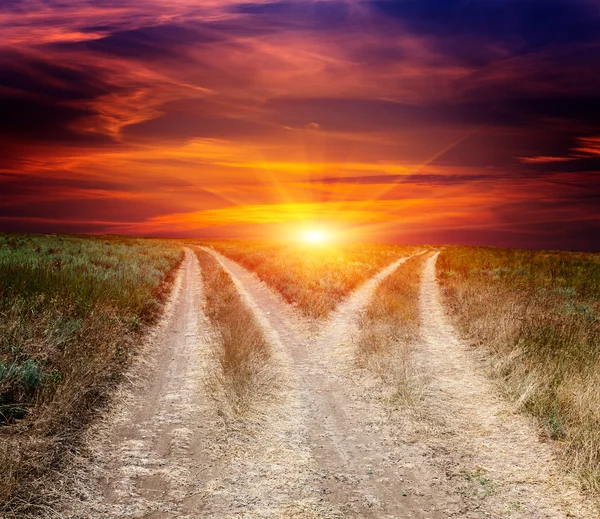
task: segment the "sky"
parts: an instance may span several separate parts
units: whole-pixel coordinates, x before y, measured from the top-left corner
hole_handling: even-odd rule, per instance
[[[0,232],[116,233],[163,236],[285,238],[309,228],[323,228],[348,239],[392,241],[402,243],[455,243],[534,248],[600,250],[600,3],[596,0],[297,0],[242,2],[229,0],[1,0],[0,5]]]

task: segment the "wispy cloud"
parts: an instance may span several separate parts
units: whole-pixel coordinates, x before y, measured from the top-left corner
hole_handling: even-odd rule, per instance
[[[0,173],[0,227],[7,229],[107,230],[162,233],[218,227],[226,234],[312,217],[378,225],[392,237],[408,229],[466,229],[478,222],[506,229],[526,221],[543,242],[549,239],[536,222],[554,218],[580,226],[595,214],[588,201],[575,194],[587,187],[597,194],[590,172],[600,171],[598,125],[600,78],[596,73],[600,12],[591,0],[463,2],[458,0],[348,1],[289,0],[248,2],[211,0],[90,2],[84,1],[24,0],[0,5]],[[554,214],[551,206],[536,203],[541,195],[546,200],[560,199],[561,215]],[[518,200],[509,213],[502,205],[505,200]]]

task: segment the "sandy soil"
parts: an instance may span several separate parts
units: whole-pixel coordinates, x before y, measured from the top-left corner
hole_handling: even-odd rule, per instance
[[[215,338],[202,312],[202,288],[198,262],[189,249],[168,310],[140,372],[117,399],[120,405],[90,432],[89,444],[92,454],[78,472],[80,483],[65,505],[64,518],[338,518],[345,517],[368,518],[531,517],[592,517],[576,507],[581,497],[558,476],[550,447],[539,441],[534,427],[502,400],[484,374],[484,365],[457,337],[442,311],[435,275],[435,254],[426,261],[420,300],[423,341],[414,354],[420,396],[412,407],[394,411],[381,397],[376,383],[354,368],[354,341],[359,313],[365,307],[379,282],[403,264],[401,259],[359,288],[324,323],[307,320],[253,275],[234,262],[214,253],[230,274],[270,340],[284,387],[274,400],[253,416],[236,424],[224,423],[206,382],[213,367]]]

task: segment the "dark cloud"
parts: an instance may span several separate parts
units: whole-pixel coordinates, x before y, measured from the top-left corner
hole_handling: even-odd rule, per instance
[[[600,157],[582,157],[580,158],[571,158],[565,161],[544,163],[545,164],[537,164],[533,163],[523,165],[532,170],[551,172],[597,172],[600,177]]]
[[[0,4],[0,12],[19,13],[26,13],[30,7],[30,6],[26,1],[22,0],[3,0]]]
[[[472,124],[503,123],[503,115],[496,120],[493,105],[480,103],[470,105],[440,105],[434,101],[428,105],[417,105],[377,99],[355,98],[276,98],[265,104],[264,108],[270,118],[280,124],[294,127],[302,126],[315,121],[325,130],[340,132],[388,132],[392,130],[403,130],[435,124]]]
[[[350,21],[351,17],[350,5],[346,2],[333,0],[327,1],[284,1],[261,3],[244,3],[233,6],[231,10],[236,13],[260,17],[276,25],[301,28],[308,28],[315,30],[332,29]]]
[[[515,169],[493,171],[486,173],[450,173],[446,174],[426,173],[396,175],[390,174],[384,174],[353,176],[324,177],[311,179],[310,183],[368,185],[381,185],[404,184],[432,186],[454,186],[463,184],[482,183],[495,184],[518,183],[529,182],[534,179],[553,182],[547,177],[553,172]],[[572,179],[575,183],[564,182],[566,186],[575,187],[586,183],[586,179],[577,177]]]
[[[114,232],[114,227],[102,222],[91,220],[74,220],[72,216],[61,221],[48,218],[28,218],[8,216],[4,217],[0,216],[0,232],[21,233],[45,233],[88,234],[92,233],[94,234]]]
[[[548,155],[565,156],[573,146],[579,130],[586,125],[593,125],[596,118],[595,111],[600,99],[557,98],[540,100],[518,99],[497,102],[493,100],[456,103],[433,100],[429,104],[417,105],[376,99],[280,98],[264,104],[265,117],[275,124],[301,129],[311,122],[316,122],[322,131],[340,134],[381,135],[381,142],[370,143],[369,147],[387,156],[400,157],[406,162],[469,167],[498,167],[518,164],[517,157]],[[352,141],[348,141],[347,146],[353,146]],[[557,122],[563,118],[562,125]]]
[[[142,192],[148,189],[167,191],[189,189],[194,184],[180,179],[165,177],[158,179],[146,179],[142,185],[139,181],[125,181],[90,178],[53,177],[47,178],[36,176],[9,173],[0,171],[0,196],[5,197],[5,201],[12,197],[27,196],[45,193],[49,195],[62,193],[66,190],[93,190],[113,192]]]
[[[33,95],[47,99],[51,99],[56,102],[89,100],[104,95],[115,92],[116,86],[107,84],[96,72],[77,63],[68,65],[57,63],[50,57],[45,59],[13,51],[5,51],[0,54],[0,87],[19,93]]]
[[[533,155],[544,155],[557,150],[568,150],[572,140],[572,135],[561,131],[552,131],[528,126],[520,128],[515,128],[508,131],[506,129],[482,128],[456,143],[435,157],[431,164],[442,166],[457,166],[479,168],[509,168],[519,164],[517,157]]]
[[[456,185],[474,182],[496,182],[500,180],[506,180],[513,177],[504,175],[482,174],[429,174],[390,175],[352,176],[328,177],[312,179],[311,182],[315,183],[334,184],[353,184],[376,185],[403,184],[442,185]]]
[[[115,141],[106,135],[95,133],[85,133],[75,129],[79,122],[95,114],[92,111],[50,102],[43,102],[32,99],[23,99],[0,95],[0,112],[2,116],[0,120],[0,136],[6,139],[21,141],[54,143],[63,142],[74,144],[111,144]]]
[[[401,130],[422,126],[443,125],[464,125],[509,126],[519,127],[544,124],[544,119],[561,119],[572,121],[578,128],[582,125],[600,125],[600,96],[594,97],[564,97],[526,98],[476,100],[465,102],[440,101],[435,99],[420,105],[377,99],[353,98],[277,98],[270,101],[264,106],[265,110],[271,113],[273,120],[292,126],[303,125],[310,121],[318,121],[321,126],[332,131],[347,131],[352,132]]]
[[[304,13],[309,12],[311,8],[310,2],[286,1],[273,1],[275,2],[257,3],[240,3],[231,7],[231,12],[255,15],[265,15],[280,16],[282,15],[287,17]]]
[[[550,119],[561,119],[567,121],[573,121],[574,125],[581,131],[582,126],[591,126],[596,128],[600,128],[600,94],[595,96],[562,96],[558,97],[550,96],[546,96],[537,98],[517,99],[504,102],[504,108],[514,114],[522,114],[523,118],[538,121],[542,124]]]
[[[68,66],[52,62],[51,58],[45,59],[7,50],[0,55],[0,133],[4,138],[19,142],[69,142],[75,144],[107,144],[114,143],[113,139],[106,135],[80,131],[81,123],[97,115],[86,102],[119,92],[120,88],[107,84],[96,70],[72,64]]]
[[[191,192],[195,193],[200,207],[220,207],[227,203],[222,198],[183,180],[168,177],[130,180],[125,181],[84,178],[43,178],[26,175],[4,174],[0,173],[0,229],[2,218],[18,218],[26,222],[47,219],[62,221],[68,226],[71,219],[91,221],[97,220],[107,222],[143,222],[151,218],[163,215],[172,209],[171,197]],[[126,196],[137,193],[145,196]]]
[[[118,25],[111,25],[107,24],[105,25],[95,25],[80,27],[77,29],[81,32],[86,33],[103,33],[108,32],[112,33],[123,29]]]
[[[530,52],[548,45],[571,43],[579,43],[583,41],[599,41],[598,28],[599,13],[597,7],[591,2],[584,0],[498,0],[475,1],[454,0],[378,0],[364,3],[376,11],[398,20],[410,30],[417,33],[428,34],[444,40],[474,36],[482,40],[489,46],[502,44],[518,52]],[[452,46],[447,50],[451,53],[458,48]]]
[[[208,103],[204,100],[196,101],[191,100],[186,103],[170,103],[157,108],[164,114],[156,118],[140,123],[127,126],[124,131],[125,136],[140,138],[161,138],[167,140],[187,140],[195,137],[202,138],[215,138],[234,139],[242,137],[251,137],[258,138],[274,130],[262,121],[254,121],[232,116],[229,112],[215,104]]]
[[[204,28],[199,24],[165,24],[134,29],[114,32],[102,38],[73,44],[60,44],[64,48],[82,48],[121,57],[128,57],[138,59],[154,59],[174,56],[197,45],[213,43],[223,40],[226,36],[215,31]]]
[[[40,199],[29,202],[25,201],[17,206],[0,206],[0,218],[7,217],[26,219],[45,219],[61,220],[68,224],[71,219],[82,219],[90,221],[121,222],[143,222],[150,218],[158,216],[170,210],[170,204],[144,201],[128,200],[114,200],[103,197],[93,198],[79,199],[47,200]]]
[[[428,173],[397,175],[385,174],[376,175],[327,177],[311,179],[310,183],[321,184],[369,185],[419,185],[440,188],[464,185],[483,184],[489,186],[504,185],[522,188],[526,186],[547,186],[556,187],[556,194],[542,208],[539,199],[536,203],[533,195],[529,201],[516,203],[519,207],[513,202],[495,204],[496,209],[500,208],[518,220],[526,210],[530,210],[537,204],[536,209],[541,212],[549,212],[563,208],[569,210],[577,208],[584,213],[591,214],[597,213],[600,219],[600,178],[600,173],[573,168],[568,168],[558,171],[548,168],[533,170],[516,168],[512,170],[503,170],[486,173],[456,173],[440,174]]]

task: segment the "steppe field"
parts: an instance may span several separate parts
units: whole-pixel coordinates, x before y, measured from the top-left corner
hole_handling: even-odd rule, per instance
[[[136,519],[373,518],[600,518],[600,254],[451,246],[278,242],[230,240],[165,240],[128,237],[0,234],[0,518]]]

